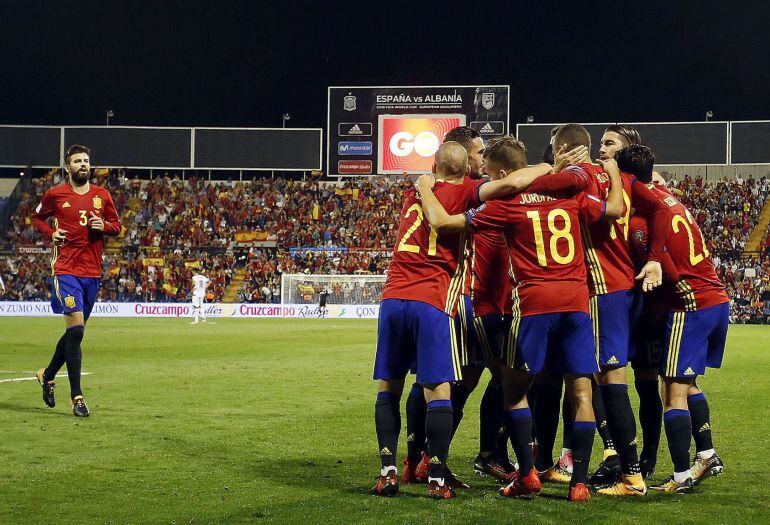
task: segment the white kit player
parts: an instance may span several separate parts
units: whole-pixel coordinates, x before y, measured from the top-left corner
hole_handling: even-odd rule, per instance
[[[202,322],[205,323],[206,319],[205,313],[202,307],[205,299],[207,288],[211,281],[204,274],[195,274],[192,278],[193,285],[192,296],[192,301],[194,320],[189,324],[197,324],[199,321],[199,317],[202,318]]]

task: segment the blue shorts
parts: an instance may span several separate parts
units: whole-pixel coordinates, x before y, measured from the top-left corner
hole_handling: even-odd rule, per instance
[[[543,314],[520,317],[514,317],[505,345],[506,365],[534,376],[547,366],[555,375],[574,374],[586,375],[598,372],[591,318],[584,312],[562,312],[564,313]]]
[[[53,277],[51,300],[51,307],[55,314],[67,314],[75,312],[82,312],[86,321],[90,317],[100,286],[100,278],[90,277],[78,277],[70,275],[59,275]]]
[[[461,380],[461,365],[459,347],[452,317],[432,305],[418,301],[395,299],[386,299],[381,302],[379,315],[377,345],[373,379],[400,380],[404,379],[412,364],[416,365],[416,382],[420,384],[436,384]]]
[[[511,323],[511,315],[505,316],[495,314],[481,316],[473,318],[475,337],[472,342],[472,350],[471,354],[477,362],[489,364],[493,360],[501,359],[503,356],[503,347],[506,335],[510,329]]]
[[[596,352],[600,366],[620,367],[627,366],[629,359],[629,343],[631,335],[632,314],[634,299],[633,290],[625,290],[601,295],[597,295],[590,298],[590,309],[595,339]]]
[[[664,353],[661,364],[661,373],[664,377],[691,378],[704,374],[706,367],[721,368],[729,321],[729,301],[702,310],[685,312],[670,312],[667,317]]]

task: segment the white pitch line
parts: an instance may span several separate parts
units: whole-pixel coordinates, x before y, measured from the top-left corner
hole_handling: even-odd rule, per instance
[[[4,379],[0,379],[0,383],[13,382],[27,381],[34,380],[38,379],[34,376],[32,377],[10,378]],[[65,373],[60,373],[55,377],[65,377],[68,375]],[[81,375],[92,375],[92,373],[88,372],[82,372]]]

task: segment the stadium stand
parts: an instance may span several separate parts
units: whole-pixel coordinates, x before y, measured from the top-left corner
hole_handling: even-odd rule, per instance
[[[202,267],[212,280],[209,301],[280,303],[281,274],[385,274],[395,237],[400,195],[411,183],[407,178],[390,179],[383,177],[352,180],[340,183],[263,178],[242,182],[226,181],[210,182],[202,179],[162,176],[145,182],[122,171],[96,171],[97,182],[110,189],[125,227],[120,237],[107,243],[101,300],[176,302],[189,301],[192,274]],[[671,188],[693,212],[701,226],[718,271],[732,299],[732,322],[768,324],[770,317],[770,208],[767,198],[770,185],[768,177],[711,181],[686,176],[671,180]],[[53,170],[34,180],[21,199],[3,239],[6,256],[0,267],[7,289],[2,300],[46,300],[50,267],[44,243],[27,218],[46,189],[61,182],[59,171]],[[330,302],[342,302],[351,291],[335,286],[330,291]],[[374,287],[354,292],[376,297],[380,291]],[[749,239],[757,238],[755,250]]]

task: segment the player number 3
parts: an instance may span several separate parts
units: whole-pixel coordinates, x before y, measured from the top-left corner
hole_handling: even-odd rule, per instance
[[[571,234],[571,220],[567,212],[563,209],[558,208],[552,210],[548,213],[547,220],[548,228],[551,234],[549,245],[551,258],[558,264],[566,265],[573,261],[575,253],[575,247],[574,240]],[[529,211],[526,216],[533,222],[534,237],[536,246],[538,262],[540,266],[547,266],[547,259],[545,249],[541,220],[539,211]],[[567,240],[567,253],[563,256],[559,253],[558,242],[561,238]],[[561,228],[556,225],[556,217],[560,217],[563,221],[563,225]]]
[[[78,223],[78,224],[82,226],[86,226],[88,224],[87,211],[85,210],[77,210],[79,211],[80,219]]]

